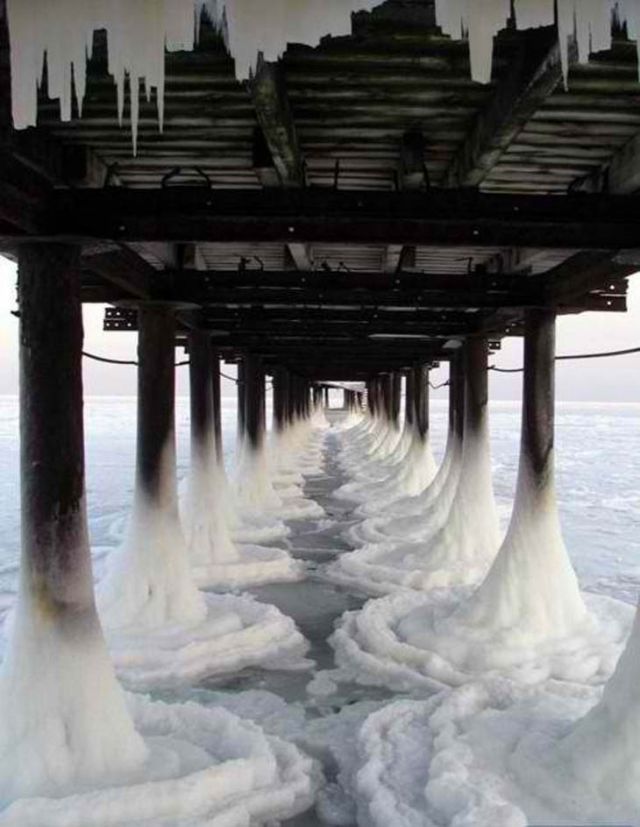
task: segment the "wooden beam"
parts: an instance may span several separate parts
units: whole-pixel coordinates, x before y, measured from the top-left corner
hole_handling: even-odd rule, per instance
[[[259,124],[270,152],[282,186],[287,187],[301,187],[304,183],[304,171],[299,143],[288,98],[282,67],[278,64],[270,63],[260,60],[254,78],[248,83]]]
[[[420,129],[414,128],[404,133],[402,138],[399,171],[399,187],[404,190],[424,190],[428,188],[429,184],[427,168],[425,162],[425,142],[423,133]]]
[[[398,173],[398,188],[402,190],[426,190],[429,186],[428,174],[425,162],[425,143],[423,133],[418,129],[413,129],[404,133],[402,137]],[[405,267],[415,267],[416,259],[416,246],[393,245],[387,245],[384,266],[385,272],[392,273],[400,272]]]
[[[161,273],[157,271],[141,257],[125,246],[120,246],[108,252],[85,256],[82,260],[82,266],[84,270],[94,273],[117,289],[119,296],[123,299],[128,299],[133,297],[147,300],[152,299],[162,277]]]
[[[543,276],[529,277],[507,274],[447,274],[401,273],[394,276],[378,272],[328,273],[317,271],[309,273],[281,272],[155,271],[143,262],[136,267],[136,259],[127,262],[125,249],[85,258],[85,267],[113,282],[114,288],[104,291],[89,283],[84,300],[116,303],[125,301],[132,293],[140,297],[208,307],[208,316],[256,312],[266,319],[269,315],[312,318],[348,318],[375,314],[382,318],[391,310],[395,319],[448,319],[448,310],[511,309],[562,304],[569,310],[594,309],[617,310],[626,293],[625,277],[635,266],[611,263],[611,253],[581,254]],[[555,292],[547,289],[552,281]]]
[[[527,196],[481,193],[475,190],[412,192],[373,192],[325,190],[247,191],[175,187],[164,191],[118,188],[98,190],[54,191],[39,225],[38,235],[30,235],[30,241],[77,238],[88,240],[211,242],[254,242],[370,244],[471,245],[478,247],[529,247],[551,249],[635,249],[638,236],[636,217],[640,200],[634,196],[579,195],[555,196]],[[24,241],[21,234],[0,236],[0,246]]]
[[[535,277],[547,298],[547,306],[561,306],[570,303],[580,296],[585,296],[597,290],[602,290],[604,303],[615,300],[616,295],[626,294],[626,278],[638,269],[635,265],[618,263],[614,261],[616,251],[580,252],[542,276]],[[597,295],[589,295],[590,299],[597,300]]]
[[[297,270],[303,272],[310,272],[313,268],[313,262],[311,258],[308,246],[304,244],[296,243],[289,243],[287,248]]]
[[[637,133],[603,165],[590,174],[575,183],[573,190],[588,193],[632,194],[640,191],[640,133]]]
[[[530,119],[562,81],[562,69],[556,29],[544,29],[522,33],[522,47],[514,65],[509,65],[499,82],[487,108],[479,114],[457,153],[444,174],[441,183],[447,187],[478,186],[487,178],[502,156]]]

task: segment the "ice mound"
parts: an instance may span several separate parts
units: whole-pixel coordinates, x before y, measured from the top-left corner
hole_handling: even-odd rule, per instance
[[[503,629],[501,635],[479,624],[475,629],[463,622],[456,623],[456,611],[471,597],[472,589],[461,587],[449,589],[434,589],[428,592],[401,592],[369,602],[359,612],[346,612],[330,640],[335,650],[339,680],[353,680],[366,685],[384,686],[400,691],[433,691],[490,676],[506,677],[523,684],[563,683],[600,684],[607,680],[614,668],[632,624],[633,610],[631,606],[601,595],[583,594],[588,615],[568,634],[528,636],[517,626]]]
[[[232,589],[267,583],[293,581],[304,578],[305,566],[292,558],[284,549],[265,547],[258,544],[239,544],[234,541],[231,528],[236,522],[236,511],[229,499],[228,491],[224,485],[224,477],[218,464],[209,461],[198,469],[194,462],[183,499],[182,518],[193,580],[200,587],[216,589]]]
[[[197,586],[215,589],[237,589],[278,582],[292,582],[304,579],[306,571],[304,563],[294,559],[287,551],[280,549],[246,544],[236,546],[236,558],[225,562],[195,563],[192,569],[193,576]]]
[[[221,708],[203,708],[193,704],[167,704],[132,695],[127,698],[130,713],[147,749],[147,759],[134,770],[122,776],[105,777],[102,788],[69,790],[57,797],[19,798],[0,811],[0,824],[19,827],[94,827],[164,824],[174,827],[243,827],[272,824],[302,812],[312,805],[319,780],[319,772],[314,762],[291,744],[266,734],[256,724],[241,719]]]
[[[168,623],[159,627],[145,628],[135,626],[106,630],[107,641],[118,676],[127,688],[138,690],[154,690],[181,686],[206,678],[237,672],[248,667],[260,667],[268,669],[307,669],[312,663],[303,657],[309,646],[291,618],[284,615],[274,606],[262,603],[247,595],[217,594],[208,593],[203,596],[206,608],[205,618],[195,623]]]
[[[604,689],[573,687],[561,695],[503,682],[477,683],[432,697],[426,701],[399,701],[371,714],[358,734],[356,750],[360,763],[345,790],[357,803],[359,823],[380,827],[419,827],[471,825],[475,827],[526,827],[530,824],[640,825],[640,787],[638,783],[637,732],[637,700],[627,704],[625,712],[612,710],[612,695],[616,694],[629,676],[624,666]]]
[[[424,440],[412,430],[407,427],[393,454],[387,460],[376,465],[369,476],[360,476],[356,474],[356,480],[344,484],[336,493],[337,498],[364,504],[355,513],[366,517],[369,512],[375,513],[381,509],[391,508],[393,503],[406,497],[417,496],[430,484],[436,473],[435,463],[429,442]]]
[[[242,454],[237,478],[238,511],[241,526],[246,521],[250,522],[256,518],[263,520],[265,516],[274,517],[281,521],[292,521],[308,519],[320,519],[325,516],[324,509],[316,502],[305,497],[300,486],[285,475],[284,481],[279,479],[268,452],[263,448],[256,450],[245,444]]]

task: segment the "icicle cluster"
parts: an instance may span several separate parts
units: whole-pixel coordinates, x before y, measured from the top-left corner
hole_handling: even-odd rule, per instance
[[[125,95],[125,78],[129,78],[133,150],[136,154],[139,113],[139,89],[142,82],[148,100],[152,89],[156,90],[160,131],[164,117],[165,51],[193,50],[203,9],[224,33],[231,53],[236,59],[236,72],[239,79],[246,79],[255,67],[259,52],[268,60],[276,60],[286,48],[288,41],[316,45],[323,35],[351,33],[351,12],[376,6],[379,0],[273,0],[199,0],[6,0],[11,48],[12,102],[14,127],[20,129],[35,125],[37,116],[37,92],[42,78],[45,53],[49,96],[60,100],[61,120],[70,121],[74,91],[80,115],[85,94],[87,60],[91,57],[94,31],[104,29],[107,33],[109,73],[113,76],[117,87],[118,115],[122,123]]]
[[[557,21],[564,79],[567,84],[569,65],[569,44],[574,38],[577,44],[578,60],[583,63],[588,61],[590,53],[610,49],[612,37],[612,20],[615,13],[621,22],[626,22],[630,39],[637,40],[640,33],[640,4],[635,0],[558,0],[558,17]],[[444,33],[456,39],[468,36],[470,45],[471,71],[473,80],[484,83],[490,82],[492,72],[493,38],[506,24],[510,16],[510,0],[436,0],[436,19]],[[520,30],[555,25],[554,0],[515,0],[516,27]]]
[[[160,130],[163,123],[165,51],[193,50],[203,9],[224,34],[240,80],[248,78],[261,53],[266,60],[276,60],[291,42],[316,45],[325,34],[340,35],[351,33],[351,12],[376,7],[382,0],[256,0],[7,0],[11,51],[13,120],[17,130],[37,123],[37,93],[46,53],[49,97],[60,99],[62,120],[70,120],[74,90],[81,114],[86,84],[86,61],[91,54],[94,30],[107,30],[109,71],[116,81],[119,119],[123,117],[126,76],[131,88],[130,102],[134,155],[136,150],[139,110],[139,87],[142,82],[148,99],[156,89]],[[587,62],[589,53],[610,48],[611,42],[611,23],[614,12],[627,25],[630,39],[640,36],[640,3],[636,0],[558,0],[558,28],[565,83],[568,73],[570,39],[576,38],[580,62]],[[510,15],[511,0],[436,0],[436,19],[443,32],[457,39],[469,37],[472,79],[479,82],[490,82],[492,70],[493,37],[505,26]],[[520,30],[554,24],[554,0],[515,0],[516,25]]]

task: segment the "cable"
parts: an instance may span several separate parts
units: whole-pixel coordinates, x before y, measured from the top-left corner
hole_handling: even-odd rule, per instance
[[[582,360],[615,357],[640,353],[640,347],[636,347],[622,350],[603,352],[575,354],[557,356],[554,361],[563,361]],[[99,362],[109,364],[132,366],[138,366],[138,361],[119,360],[103,357],[83,351],[82,355],[87,358]],[[490,365],[489,370],[496,372],[507,374],[523,373],[524,368],[516,368],[508,369]],[[220,372],[220,376],[239,385],[239,380]],[[442,383],[441,385],[434,385],[430,382],[430,387],[435,390],[448,386],[449,382]],[[176,367],[188,366],[191,362],[187,361],[176,363]]]
[[[83,351],[82,355],[86,358],[102,363],[129,366],[138,366],[140,362],[131,360],[120,360],[107,358]],[[239,384],[239,380],[220,371],[220,376],[236,384]],[[190,365],[190,360],[175,363],[176,368]]]
[[[572,360],[589,359],[620,356],[632,354],[640,352],[640,347],[637,347],[628,349],[615,351],[587,354],[565,355],[556,357],[556,361]]]
[[[135,361],[131,361],[119,360],[111,359],[99,356],[83,351],[82,355],[88,359],[103,363],[110,364],[122,365],[137,366],[139,362]]]
[[[450,386],[450,381],[446,381],[438,385],[434,385],[432,382],[428,382],[431,389],[436,390],[446,387]]]
[[[564,361],[581,360],[603,358],[614,357],[633,354],[640,353],[640,347],[614,351],[583,354],[574,354],[557,356],[554,361]],[[500,368],[496,366],[492,366],[488,369],[496,372],[508,374],[522,373],[525,368],[516,368],[510,369]]]

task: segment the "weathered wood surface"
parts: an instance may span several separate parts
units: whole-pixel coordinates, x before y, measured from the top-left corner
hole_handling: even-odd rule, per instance
[[[49,620],[60,622],[65,612],[77,617],[79,612],[93,612],[93,594],[89,542],[86,515],[82,372],[81,368],[83,333],[80,297],[80,275],[78,251],[73,247],[51,246],[21,249],[19,263],[20,353],[21,518],[22,546],[21,568],[27,593]]]

